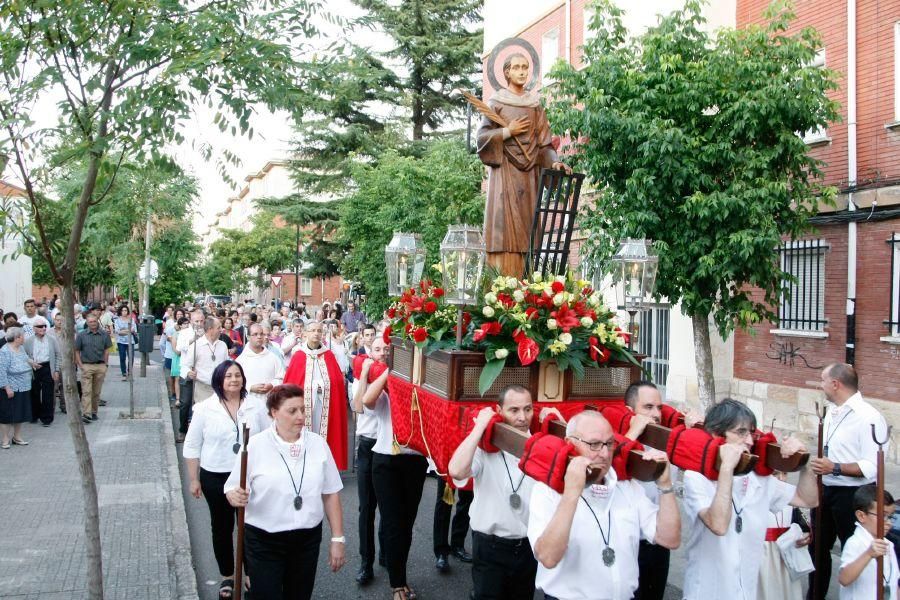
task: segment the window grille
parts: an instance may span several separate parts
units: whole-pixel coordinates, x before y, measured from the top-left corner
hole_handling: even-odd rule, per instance
[[[887,242],[890,246],[890,280],[891,284],[890,291],[888,320],[884,321],[888,326],[891,336],[900,336],[900,236],[894,231]]]
[[[824,314],[824,289],[825,285],[824,254],[828,247],[822,240],[786,241],[779,249],[781,270],[792,277],[785,279],[779,309],[779,325],[782,329],[799,331],[822,332],[827,321]]]
[[[653,307],[641,311],[640,326],[638,333],[638,351],[647,356],[641,364],[649,372],[652,379],[659,389],[661,396],[665,399],[665,389],[669,368],[670,315],[672,310],[668,307]]]

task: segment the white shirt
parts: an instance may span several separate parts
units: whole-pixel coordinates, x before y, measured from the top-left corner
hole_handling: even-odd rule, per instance
[[[373,411],[377,420],[376,441],[372,449],[375,453],[386,455],[393,455],[393,445],[394,437],[391,417],[390,402],[387,392],[382,391],[376,401],[376,405]],[[405,448],[400,446],[400,454],[409,454],[420,455],[422,454],[409,448]]]
[[[322,437],[315,433],[304,430],[296,444],[289,444],[278,436],[274,426],[253,436],[248,444],[247,483],[249,499],[245,514],[245,522],[270,533],[313,528],[321,523],[325,515],[322,495],[338,493],[343,487],[339,473],[330,450]],[[240,480],[240,455],[234,459],[234,467],[224,487],[226,493],[238,487]],[[300,510],[294,510],[295,491],[299,488],[303,503]]]
[[[33,346],[33,360],[38,363],[50,362],[50,351],[49,342],[46,337],[46,332],[44,337],[34,335]]]
[[[684,510],[690,535],[686,544],[687,563],[683,596],[685,600],[755,600],[759,573],[764,551],[765,537],[770,512],[777,512],[789,504],[795,494],[795,487],[772,476],[763,477],[754,473],[744,476],[734,477],[732,490],[733,506],[731,520],[724,536],[718,536],[708,529],[699,516],[699,512],[712,504],[716,491],[716,482],[694,471],[684,471]],[[736,531],[736,511],[740,511],[742,533]]]
[[[356,435],[366,437],[372,439],[377,439],[378,427],[378,420],[374,411],[368,408],[363,405],[363,413],[357,413],[356,428]],[[351,387],[351,395],[350,399],[352,403],[360,384],[360,380],[354,380]]]
[[[177,335],[176,351],[183,357],[190,345],[201,336],[198,336],[192,327],[189,326],[184,329],[180,330]]]
[[[215,394],[202,401],[193,406],[193,416],[184,441],[183,456],[187,459],[199,459],[201,467],[208,471],[218,473],[228,473],[233,469],[235,453],[233,447],[235,443],[242,444],[242,433],[244,423],[249,427],[251,435],[269,427],[268,420],[262,421],[259,417],[257,407],[248,406],[246,400],[242,402],[236,414],[237,424],[228,413],[225,407]]]
[[[272,384],[273,386],[282,384],[285,373],[285,368],[281,359],[268,349],[264,347],[262,351],[257,353],[247,344],[236,360],[243,368],[246,381],[246,386],[248,390],[253,386],[260,384]],[[248,394],[265,403],[266,394],[259,394],[251,392]]]
[[[858,391],[839,407],[833,405],[826,415],[823,428],[824,442],[827,448],[826,457],[836,463],[857,463],[864,476],[860,478],[844,476],[823,475],[823,484],[827,486],[857,486],[876,482],[876,464],[878,447],[872,438],[871,425],[876,424],[876,432],[880,439],[886,439],[886,423],[884,417],[873,407],[864,400]],[[886,444],[885,451],[889,450]]]
[[[285,358],[285,360],[289,360],[292,355],[294,347],[298,341],[302,341],[302,335],[299,339],[293,332],[289,332],[283,339],[280,348]]]
[[[535,481],[521,472],[518,466],[518,459],[512,455],[503,451],[492,453],[485,452],[480,448],[476,448],[471,467],[474,497],[469,510],[471,529],[480,533],[508,539],[519,539],[527,537],[529,506]],[[515,487],[521,503],[517,510],[510,505],[510,497]],[[454,481],[458,487],[464,485],[466,481]]]
[[[576,509],[565,554],[555,568],[549,569],[539,563],[535,583],[536,587],[561,600],[630,600],[638,584],[638,569],[637,558],[640,539],[654,541],[658,508],[648,499],[639,485],[633,480],[618,482],[614,471],[611,467],[605,479],[608,492],[607,498],[596,498],[588,488],[584,491]],[[531,496],[528,529],[528,537],[533,549],[557,510],[561,495],[542,483],[535,482]],[[615,554],[615,563],[608,568],[602,561],[601,553],[606,546],[598,521]]]
[[[211,385],[211,379],[213,372],[218,365],[228,359],[228,352],[227,345],[219,339],[212,342],[204,335],[191,344],[181,356],[181,372],[186,375],[190,370],[196,370],[196,380],[207,385]]]
[[[33,326],[36,321],[41,318],[37,313],[33,317],[29,317],[26,315],[19,317],[18,322],[22,327],[25,339],[34,336],[34,331]]]
[[[839,600],[870,600],[876,597],[876,559],[871,559],[855,581],[848,586],[840,586]],[[844,545],[841,555],[840,567],[842,568],[853,562],[869,549],[874,538],[861,524],[857,523],[853,534]],[[891,600],[898,600],[898,579],[900,579],[900,572],[893,543],[888,540],[889,550],[883,561],[883,581],[884,589],[890,593],[885,597]]]

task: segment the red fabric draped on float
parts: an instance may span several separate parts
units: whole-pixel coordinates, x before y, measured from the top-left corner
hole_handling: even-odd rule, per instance
[[[483,406],[496,406],[496,399],[488,399],[483,402],[456,402],[446,400],[396,376],[389,376],[388,389],[394,435],[397,443],[417,451],[433,460],[441,476],[446,475],[449,461],[453,453],[472,428],[474,419]],[[535,403],[534,408],[535,417],[532,426],[534,431],[540,410],[545,407],[556,408],[566,420],[584,409],[586,404],[598,405],[622,404],[622,400],[611,401],[604,399],[541,403]],[[419,407],[418,411],[411,410],[414,393]]]

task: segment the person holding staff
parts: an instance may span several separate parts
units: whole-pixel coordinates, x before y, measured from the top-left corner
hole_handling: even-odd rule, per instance
[[[876,585],[877,571],[875,559],[881,557],[883,561],[882,577],[884,600],[898,600],[900,569],[892,542],[883,538],[888,532],[895,509],[893,496],[886,489],[883,493],[884,511],[884,520],[879,522],[877,511],[877,485],[871,484],[859,487],[854,495],[854,512],[857,523],[854,532],[845,545],[841,557],[841,564],[838,579],[840,586],[840,600],[870,600],[877,597]]]
[[[816,568],[821,571],[821,589],[819,598],[814,598],[813,589],[814,573],[809,575],[810,587],[807,596],[808,600],[824,600],[828,590],[832,569],[830,551],[836,540],[840,540],[842,549],[855,530],[853,497],[858,487],[875,482],[878,446],[872,438],[872,424],[879,438],[884,438],[887,426],[883,416],[863,399],[858,389],[858,376],[853,366],[835,362],[822,371],[820,385],[827,399],[836,405],[826,413],[823,430],[824,457],[810,459],[811,470],[817,475],[821,475],[824,488],[823,505],[812,512],[813,523],[821,517],[821,540],[809,548]],[[820,547],[821,558],[816,556],[815,547]]]
[[[332,534],[329,553],[330,568],[336,573],[345,563],[345,542],[339,493],[343,486],[333,457],[324,439],[316,433],[304,429],[306,420],[302,387],[288,384],[274,387],[267,396],[267,407],[273,422],[272,427],[251,437],[247,449],[247,489],[240,488],[240,456],[235,456],[233,469],[224,487],[229,503],[235,507],[245,507],[245,554],[248,572],[252,578],[253,600],[308,600],[312,595],[322,535],[322,519],[327,516]]]
[[[185,438],[183,453],[190,481],[190,493],[195,498],[204,497],[209,506],[214,553],[223,580],[220,585],[219,598],[232,599],[234,587],[234,560],[233,535],[236,510],[228,503],[223,488],[232,470],[235,455],[239,453],[241,445],[241,432],[245,422],[254,433],[259,432],[258,422],[268,423],[266,417],[253,415],[255,407],[246,405],[244,400],[247,395],[246,380],[241,365],[229,359],[217,366],[211,378],[214,395],[194,405],[194,413]]]

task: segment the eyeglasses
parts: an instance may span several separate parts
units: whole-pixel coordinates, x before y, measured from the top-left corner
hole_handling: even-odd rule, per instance
[[[756,428],[737,428],[739,429],[730,430],[727,432],[739,436],[737,437],[744,438],[750,435],[756,435]]]
[[[894,518],[894,514],[888,514],[886,511],[883,516],[883,519],[888,522],[893,522]],[[865,514],[876,517],[877,519],[877,513],[866,511],[865,510]]]
[[[610,453],[613,453],[617,447],[617,443],[614,438],[607,441],[597,441],[589,442],[583,439],[573,436],[568,436],[584,444],[592,451],[598,451],[605,447]]]

